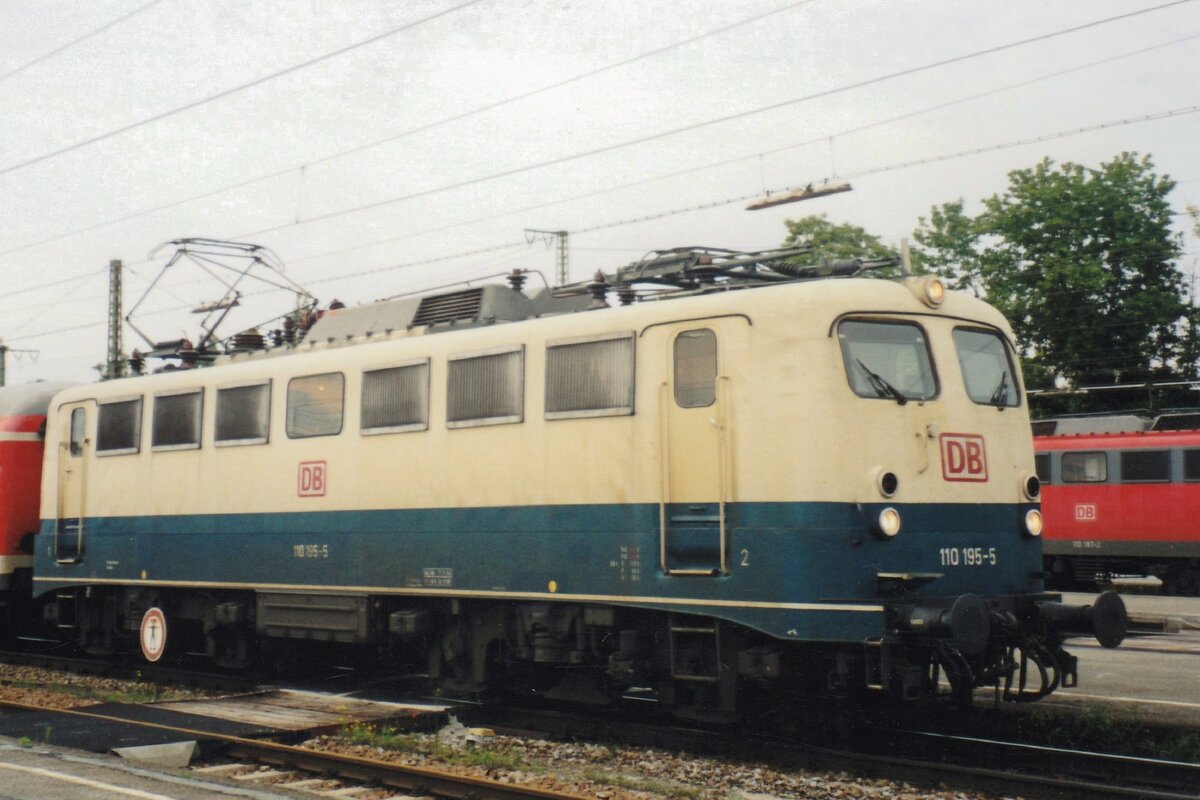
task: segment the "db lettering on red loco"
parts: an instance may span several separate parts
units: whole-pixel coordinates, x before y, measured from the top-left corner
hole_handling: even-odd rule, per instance
[[[939,435],[943,480],[950,481],[987,482],[988,478],[985,441],[982,436],[970,434],[947,433]]]

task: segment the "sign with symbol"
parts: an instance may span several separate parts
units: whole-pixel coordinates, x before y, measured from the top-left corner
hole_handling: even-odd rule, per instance
[[[1097,518],[1097,508],[1095,504],[1077,504],[1075,507],[1075,520],[1078,522],[1094,522]]]
[[[949,481],[987,482],[988,478],[985,441],[982,436],[970,434],[946,433],[939,436],[942,463],[943,479]]]
[[[164,653],[167,639],[167,626],[164,613],[158,607],[152,607],[144,613],[140,628],[140,642],[143,655],[147,661],[157,662]]]
[[[309,497],[324,496],[326,492],[327,477],[327,465],[325,461],[308,461],[299,463],[298,486],[298,497]]]

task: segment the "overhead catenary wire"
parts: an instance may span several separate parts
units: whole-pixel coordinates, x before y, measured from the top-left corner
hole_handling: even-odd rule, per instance
[[[853,178],[910,168],[914,166],[940,162],[1072,136],[1127,125],[1137,124],[1200,112],[1200,105],[1177,109],[1075,128],[1064,131],[1032,137],[915,160],[902,162],[861,171],[843,177]],[[640,223],[677,215],[743,202],[761,196],[756,192],[680,208],[572,230],[571,235],[580,235],[627,225]],[[772,190],[773,194],[791,191],[798,187],[789,186]]]
[[[200,107],[341,56],[478,4],[485,0],[465,0],[450,7],[308,60],[173,108],[77,142],[1,168],[0,175],[6,175],[42,162],[86,147]],[[1177,0],[1177,2],[1186,2],[1191,0]]]
[[[669,44],[557,81],[393,134],[332,153],[304,163],[260,175],[174,201],[134,212],[93,225],[0,251],[0,256],[6,255],[134,219],[147,215],[289,175],[298,171],[302,173],[315,166],[400,140],[419,133],[425,132],[552,91],[589,78],[678,49],[811,3],[816,0],[797,0],[786,5],[733,22]],[[302,221],[298,213],[294,216],[297,222]]]
[[[724,206],[745,201],[760,196],[756,193],[711,201],[671,210],[613,221],[569,231],[575,236]],[[342,273],[333,277],[310,281],[313,285],[352,278],[378,274],[413,267],[430,265],[473,255],[525,246],[525,241],[499,244],[439,257],[367,269],[358,272]],[[1038,142],[1125,125],[1165,119],[1184,113],[1200,112],[1200,105],[1108,122],[1035,137]],[[944,161],[1011,147],[1025,146],[1031,139],[1013,141],[930,158],[924,161]],[[14,338],[13,341],[26,341],[104,324],[98,322]],[[912,167],[912,162],[904,162],[890,167],[881,167],[870,170],[871,174]],[[779,192],[790,191],[791,186],[773,190]]]
[[[367,276],[385,272],[422,266],[507,250],[526,247],[526,242],[522,240],[483,247],[456,253],[415,261],[401,263],[349,273],[344,273],[338,276],[310,281],[309,285],[317,285],[343,279]],[[49,331],[44,331],[8,339],[8,341],[27,341],[65,333],[97,327],[106,324],[105,320],[67,326]],[[189,310],[193,305],[189,303],[150,311],[145,316]],[[246,298],[282,290],[277,287],[246,293]]]
[[[1035,43],[1044,41],[1133,17],[1189,3],[1197,0],[1173,0],[1167,3],[1089,22],[904,69],[797,97],[676,127],[639,137],[463,180],[318,215],[297,222],[293,220],[286,223],[239,234],[237,238],[251,237],[287,229],[297,225],[323,221],[479,184],[622,149],[737,120],[909,76]]]
[[[1129,51],[963,97],[764,151],[755,152],[618,185],[459,222],[292,260],[297,263],[452,229],[614,192],[775,154],[850,135],[1038,83],[1047,80],[1197,39],[1200,33]],[[694,42],[805,4],[809,0],[802,0],[689,38],[501,101],[369,143],[335,153],[307,163],[300,168],[322,163],[452,121],[541,93]],[[89,226],[0,251],[0,257],[105,227],[293,173],[298,168],[290,167],[175,201],[145,209]],[[296,224],[304,224],[303,220],[296,219]]]
[[[81,44],[118,25],[160,4],[164,0],[153,0],[148,3],[114,19],[84,35],[68,42],[53,50],[35,58],[7,72],[0,75],[0,83],[9,79],[70,49]]]
[[[742,155],[602,188],[499,212],[452,222],[438,227],[409,232],[364,243],[291,259],[289,263],[296,264],[437,233],[582,200],[734,164],[823,142],[830,138],[839,138],[908,119],[1033,84],[1056,77],[1200,38],[1200,33],[1113,56],[953,100],[877,120],[832,133],[771,149]],[[751,197],[738,198],[737,203]]]

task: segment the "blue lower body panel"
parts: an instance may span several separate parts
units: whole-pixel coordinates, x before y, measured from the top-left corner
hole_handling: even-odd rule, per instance
[[[903,531],[885,542],[870,532],[879,506],[830,503],[731,504],[726,511],[726,574],[665,575],[660,565],[660,509],[653,504],[520,507],[140,517],[89,517],[84,520],[83,557],[76,563],[58,563],[54,557],[54,520],[44,520],[36,547],[35,586],[39,594],[59,588],[92,584],[205,587],[215,590],[299,590],[613,604],[720,617],[786,640],[857,641],[884,633],[884,599],[878,592],[877,573],[911,572],[941,574],[922,589],[927,596],[1019,594],[1042,589],[1033,576],[1041,567],[1041,544],[1020,534],[1025,505],[901,505]],[[710,527],[701,533],[689,528],[682,539],[689,559],[703,565],[705,546],[717,530]]]

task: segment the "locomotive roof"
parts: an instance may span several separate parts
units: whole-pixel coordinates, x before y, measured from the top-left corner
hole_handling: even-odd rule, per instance
[[[1136,431],[1064,434],[1047,436],[1043,435],[1034,437],[1036,451],[1126,449],[1141,448],[1200,447],[1200,430],[1170,430],[1168,431]]]
[[[1031,421],[1034,437],[1044,437],[1120,435],[1200,430],[1200,412],[1189,410],[1176,410],[1156,414],[1148,413],[1095,414],[1086,416],[1051,418]]]
[[[768,320],[782,320],[795,334],[832,335],[837,319],[846,315],[941,317],[995,327],[1011,340],[1011,330],[1002,315],[987,303],[961,292],[948,292],[941,307],[931,308],[919,300],[923,276],[902,279],[852,278],[833,280],[789,280],[755,291],[710,290],[671,295],[671,299],[610,307],[585,297],[587,310],[581,310],[580,296],[568,298],[572,312],[504,285],[477,287],[481,308],[497,310],[495,317],[461,322],[449,320],[392,329],[390,320],[414,314],[425,297],[338,310],[317,323],[302,342],[263,351],[241,352],[221,357],[211,366],[193,369],[169,369],[148,376],[124,378],[88,386],[86,396],[114,398],[146,391],[141,382],[151,381],[156,392],[191,385],[198,381],[228,383],[293,372],[292,358],[323,359],[319,365],[306,365],[302,369],[336,369],[344,356],[320,356],[332,350],[367,348],[416,339],[426,342],[411,348],[413,352],[453,352],[456,348],[477,349],[534,338],[588,336],[616,330],[637,330],[665,322],[733,315],[748,316],[757,325]],[[522,308],[551,308],[543,314],[511,320],[517,314],[500,312]],[[426,334],[455,332],[453,336],[435,336],[436,346]],[[62,399],[85,396],[77,391]]]

